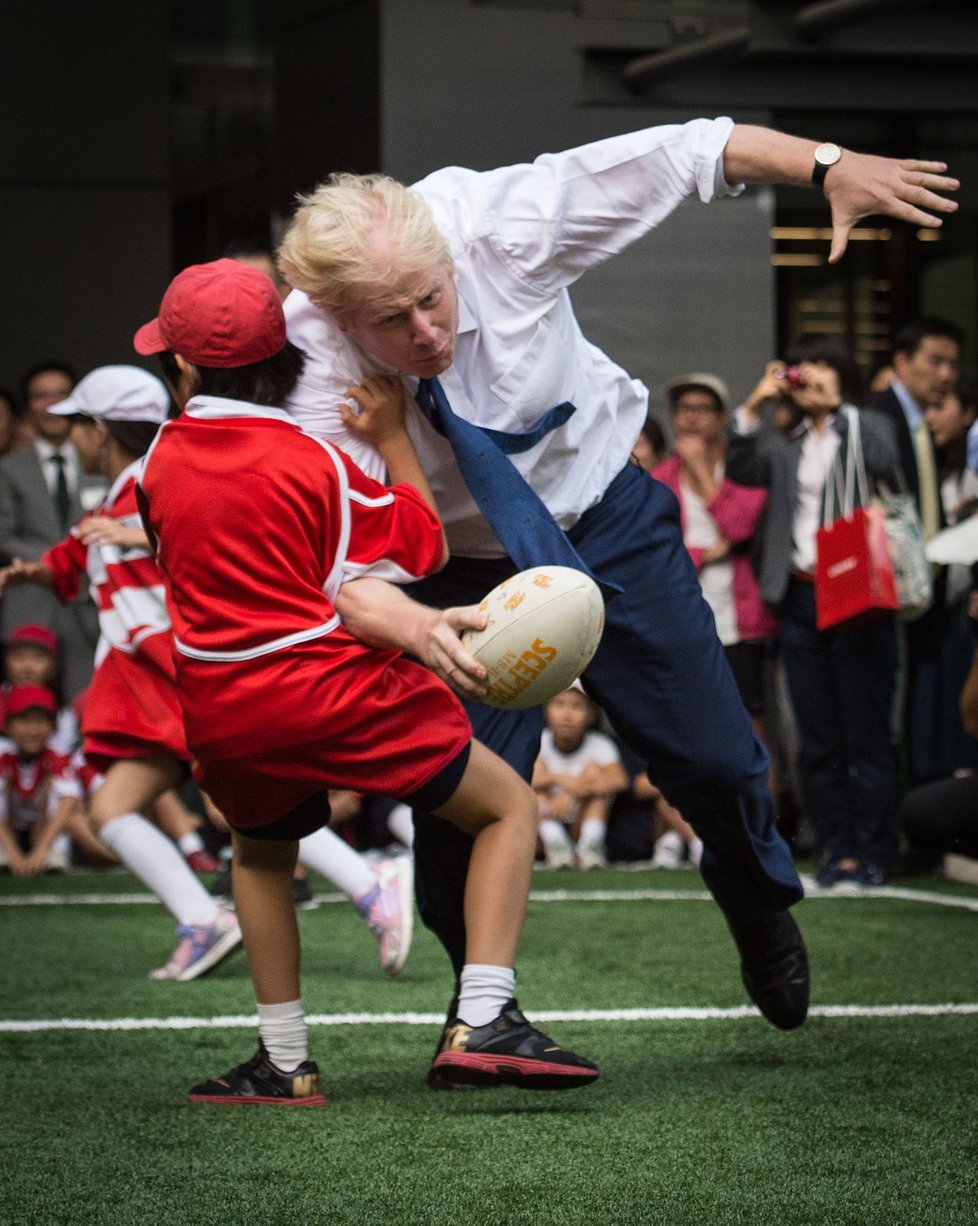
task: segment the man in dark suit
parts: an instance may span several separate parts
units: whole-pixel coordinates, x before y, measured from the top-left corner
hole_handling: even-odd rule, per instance
[[[925,539],[931,538],[946,525],[933,441],[924,418],[927,407],[940,404],[957,383],[964,332],[951,321],[938,317],[925,317],[904,326],[895,336],[892,359],[895,376],[887,390],[873,394],[872,406],[889,418],[895,429],[903,473],[916,500]],[[904,722],[907,729],[913,726],[919,666],[937,658],[946,628],[945,590],[946,572],[943,568],[936,573],[933,602],[926,614],[905,626],[907,657],[904,691]],[[916,779],[916,767],[911,754],[910,773]]]
[[[76,450],[68,440],[72,421],[47,412],[50,406],[68,397],[74,382],[71,370],[55,362],[30,370],[24,381],[24,402],[35,433],[35,440],[8,453],[0,462],[0,551],[7,559],[37,560],[50,546],[61,540],[85,510],[94,508],[104,490],[104,482],[83,475]],[[94,649],[98,639],[97,612],[86,587],[73,603],[63,607],[49,591],[33,587],[6,591],[0,604],[0,632],[4,640],[15,627],[26,623],[45,624],[57,633],[61,647],[63,697],[67,702],[88,685],[92,673]]]
[[[964,333],[953,322],[937,317],[927,317],[905,325],[895,336],[892,359],[895,376],[888,389],[874,394],[872,405],[891,420],[896,432],[901,465],[909,487],[917,501],[925,536],[931,537],[944,525],[932,441],[924,423],[924,414],[928,406],[940,403],[957,381]]]

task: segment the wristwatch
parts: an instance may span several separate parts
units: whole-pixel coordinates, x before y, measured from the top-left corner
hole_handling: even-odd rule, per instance
[[[828,142],[819,145],[814,151],[814,165],[812,173],[812,183],[821,187],[824,183],[828,169],[839,161],[843,152],[840,146],[834,143]]]

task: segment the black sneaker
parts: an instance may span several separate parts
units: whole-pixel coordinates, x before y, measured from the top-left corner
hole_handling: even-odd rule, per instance
[[[321,1091],[317,1063],[305,1060],[293,1072],[285,1073],[276,1068],[269,1060],[263,1044],[259,1041],[258,1051],[249,1061],[234,1068],[225,1074],[192,1087],[187,1096],[189,1101],[222,1105],[264,1105],[290,1107],[310,1107],[327,1105],[328,1100]]]
[[[457,991],[449,1004],[446,1020],[443,1026],[437,1042],[432,1064],[429,1068],[425,1078],[428,1088],[438,1091],[469,1091],[492,1088],[486,1084],[478,1085],[456,1081],[451,1079],[441,1070],[435,1067],[435,1061],[442,1049],[449,1028],[456,1024],[456,1015],[458,1007],[458,996]]]
[[[779,1029],[788,1030],[801,1026],[807,1017],[810,991],[809,965],[805,944],[800,931],[790,912],[786,910],[765,916],[745,918],[726,918],[741,957],[741,973],[746,990],[765,1018]]]
[[[593,1082],[600,1074],[596,1065],[575,1053],[560,1047],[547,1036],[530,1025],[519,1009],[516,1000],[511,999],[496,1020],[475,1029],[456,1016],[445,1027],[432,1069],[451,1082],[474,1085],[511,1085],[526,1089],[555,1090],[574,1088]]]

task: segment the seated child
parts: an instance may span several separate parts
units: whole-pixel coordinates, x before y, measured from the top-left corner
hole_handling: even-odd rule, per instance
[[[614,795],[628,788],[628,778],[617,748],[611,738],[595,729],[601,712],[578,684],[549,700],[544,709],[545,726],[542,736],[540,753],[533,770],[532,785],[539,801],[539,834],[548,868],[578,867],[584,869],[606,867],[605,838],[608,815]]]
[[[71,767],[70,759],[51,748],[49,743],[54,733],[58,711],[57,699],[51,690],[37,685],[19,685],[10,690],[5,697],[4,731],[12,747],[0,755],[0,863],[17,876],[32,876],[48,871],[64,871],[70,866],[70,839],[68,828],[72,818],[80,820],[80,787]]]
[[[47,626],[36,624],[24,624],[11,631],[6,641],[3,656],[3,679],[2,692],[5,696],[13,686],[27,684],[45,687],[58,695],[59,642],[56,633]],[[80,744],[79,718],[72,706],[63,706],[59,703],[55,732],[50,742],[51,748],[62,754],[71,754]]]

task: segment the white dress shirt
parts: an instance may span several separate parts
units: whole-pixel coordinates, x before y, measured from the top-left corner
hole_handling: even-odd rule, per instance
[[[59,452],[64,458],[64,472],[69,496],[78,493],[80,474],[80,464],[77,452],[73,444],[67,442],[56,448],[42,437],[35,437],[34,446],[37,453],[49,492],[53,501],[55,497],[57,477],[57,466],[51,462],[54,455]]]
[[[734,577],[732,560],[728,558],[703,566],[698,573],[701,590],[714,615],[718,636],[725,647],[739,642],[733,591]],[[707,509],[707,502],[696,492],[684,484],[682,488],[683,528],[684,543],[691,548],[708,549],[715,548],[721,540],[721,535],[715,520]],[[716,473],[718,485],[723,479],[723,468],[720,464]]]
[[[890,389],[894,394],[901,407],[911,435],[913,435],[924,420],[924,415],[916,401],[903,384],[897,379],[892,379]]]
[[[810,418],[806,418],[791,431],[792,436],[802,438],[797,475],[797,490],[792,525],[791,570],[808,575],[814,574],[816,562],[816,534],[822,523],[824,489],[834,469],[841,442],[836,422],[837,414],[826,416],[821,433],[815,430]],[[759,418],[747,414],[743,405],[734,413],[734,428],[739,435],[748,436],[759,432],[761,423]],[[843,513],[836,502],[836,516]]]
[[[835,424],[835,413],[825,419],[821,432],[815,430],[810,420],[806,419],[796,430],[804,435],[797,474],[797,498],[793,520],[791,569],[808,574],[814,573],[816,561],[816,534],[822,522],[823,497],[826,485],[832,474],[841,439]],[[842,508],[836,505],[836,516],[842,514]]]
[[[703,201],[737,193],[723,179],[723,151],[734,123],[726,118],[655,127],[484,173],[453,167],[435,172],[413,187],[430,207],[454,257],[460,316],[455,362],[439,379],[455,413],[479,425],[516,433],[532,428],[549,409],[569,401],[577,412],[528,451],[510,457],[564,529],[599,500],[625,462],[647,413],[648,390],[584,338],[575,317],[567,289],[588,269],[602,263],[653,228],[686,199],[696,195]],[[336,443],[371,476],[383,476],[383,466],[374,449],[345,429],[338,410],[346,388],[369,374],[390,372],[351,342],[302,292],[294,291],[285,301],[289,339],[307,353],[306,371],[286,406],[305,430]],[[433,489],[452,552],[465,556],[497,556],[504,552],[467,492],[448,443],[429,425],[412,402],[416,379],[404,377],[409,403],[408,428]]]

